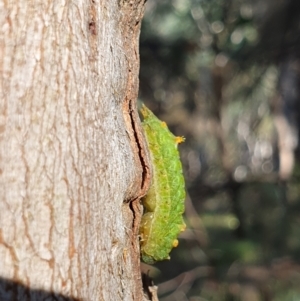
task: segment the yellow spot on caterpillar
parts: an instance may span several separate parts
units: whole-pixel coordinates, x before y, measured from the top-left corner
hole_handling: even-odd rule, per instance
[[[166,122],[161,121],[163,122],[161,122],[162,127],[167,128],[168,128]]]
[[[176,144],[179,144],[185,141],[185,138],[181,136],[177,136],[176,138],[175,136],[175,140]]]
[[[177,239],[175,239],[172,244],[174,246],[172,247],[177,247],[179,243]]]

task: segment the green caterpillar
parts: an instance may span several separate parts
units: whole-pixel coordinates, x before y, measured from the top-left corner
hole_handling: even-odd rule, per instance
[[[140,229],[141,245],[141,255],[142,259],[145,263],[152,264],[159,260],[170,259],[169,254],[173,247],[177,247],[178,243],[177,238],[180,232],[184,231],[186,227],[182,215],[184,211],[185,189],[185,185],[179,153],[177,149],[177,145],[185,140],[183,137],[175,137],[169,130],[165,122],[160,121],[144,104],[140,111],[143,118],[142,126],[144,130],[150,153],[153,169],[153,176],[151,185],[147,195],[143,198],[143,205],[146,212],[142,217]]]

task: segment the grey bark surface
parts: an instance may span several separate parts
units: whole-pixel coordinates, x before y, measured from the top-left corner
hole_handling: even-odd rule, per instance
[[[143,146],[135,104],[137,95],[139,62],[138,53],[138,39],[144,3],[140,1],[93,0],[89,1],[0,1],[0,93],[1,97],[0,108],[0,300],[143,300],[139,268],[138,239],[137,233],[140,211],[138,200],[147,188],[147,155],[143,162]]]

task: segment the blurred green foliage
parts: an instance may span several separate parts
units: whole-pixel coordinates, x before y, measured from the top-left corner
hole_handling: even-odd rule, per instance
[[[148,105],[160,119],[165,120],[176,135],[184,135],[187,141],[180,147],[187,185],[186,220],[188,228],[181,236],[179,247],[171,252],[171,260],[146,268],[159,286],[160,300],[189,300],[193,301],[216,300],[267,301],[272,300],[291,301],[300,299],[300,239],[300,169],[297,150],[297,137],[300,117],[294,113],[299,111],[299,93],[296,87],[299,78],[300,66],[298,57],[300,42],[300,4],[295,0],[284,1],[274,0],[149,0],[142,27],[140,47],[141,64],[140,79],[140,99]],[[295,101],[289,101],[289,91],[294,93]]]

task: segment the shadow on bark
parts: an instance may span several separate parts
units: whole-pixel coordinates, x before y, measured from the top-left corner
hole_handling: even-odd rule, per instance
[[[63,294],[46,291],[39,289],[32,289],[25,286],[17,282],[8,279],[0,278],[0,300],[3,301],[45,301],[83,301],[83,299],[80,299],[62,295]]]

